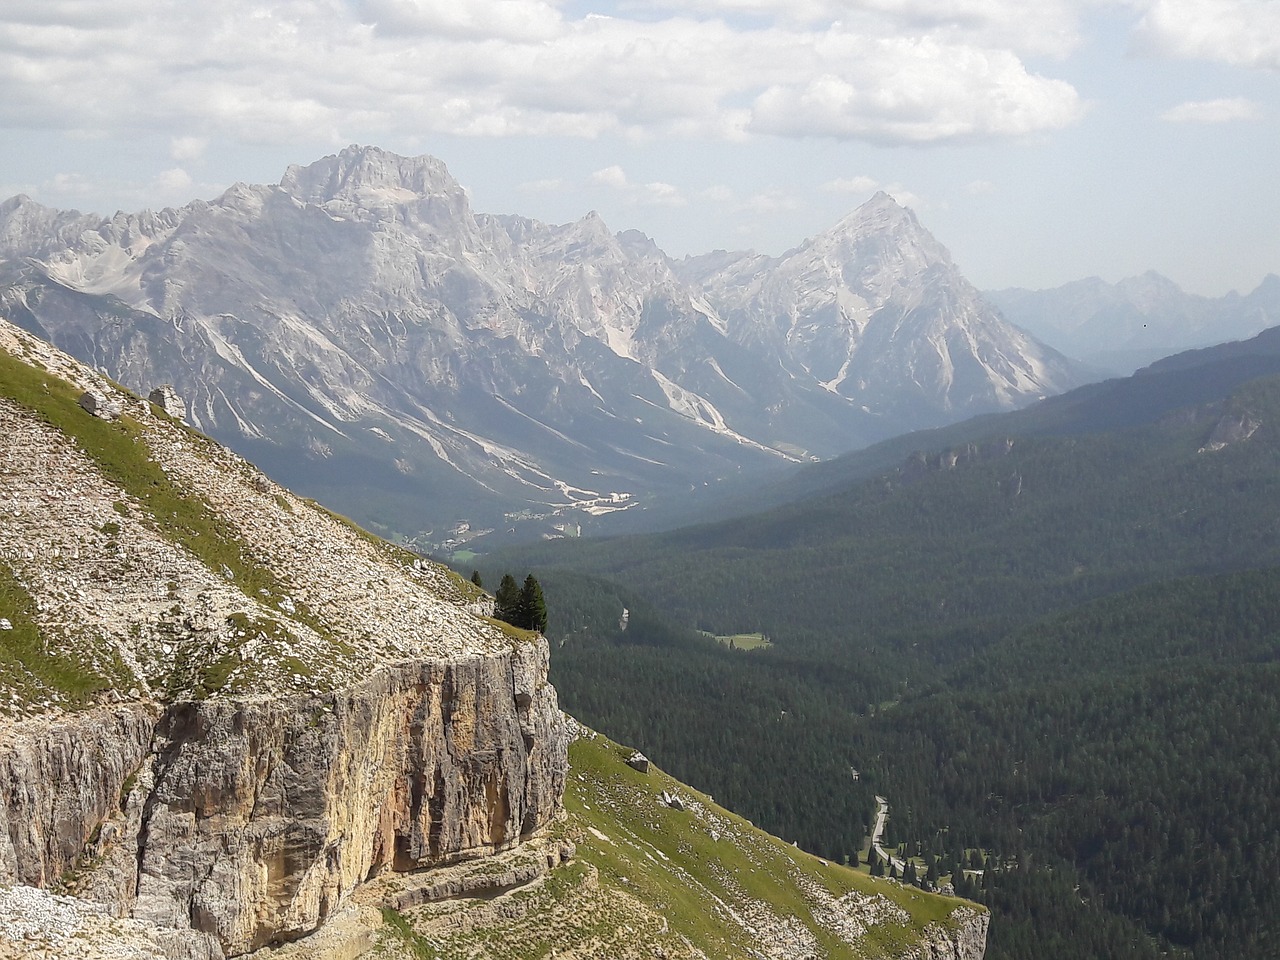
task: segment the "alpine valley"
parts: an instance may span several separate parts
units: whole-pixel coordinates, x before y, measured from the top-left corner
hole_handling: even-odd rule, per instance
[[[636,230],[613,234],[594,212],[564,226],[472,211],[465,191],[438,160],[354,146],[306,166],[290,167],[277,186],[235,185],[214,201],[108,218],[51,210],[19,195],[0,205],[0,313],[139,392],[170,382],[187,401],[191,424],[252,459],[278,480],[351,515],[381,533],[436,550],[529,521],[542,533],[624,515],[808,460],[826,458],[902,433],[1023,405],[1087,380],[1080,367],[1008,323],[979,294],[913,214],[882,192],[823,233],[779,257],[720,252],[676,262]]]

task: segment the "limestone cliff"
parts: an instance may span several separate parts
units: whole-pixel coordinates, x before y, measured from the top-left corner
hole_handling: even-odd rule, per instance
[[[172,956],[222,957],[296,939],[316,930],[360,884],[384,871],[406,872],[509,849],[546,827],[560,813],[567,762],[565,725],[547,678],[548,650],[542,637],[504,629],[482,616],[484,597],[443,569],[376,540],[270,482],[248,464],[42,343],[0,322],[0,800],[0,882],[66,890],[157,932],[151,938]],[[86,391],[109,402],[82,406],[75,399]]]

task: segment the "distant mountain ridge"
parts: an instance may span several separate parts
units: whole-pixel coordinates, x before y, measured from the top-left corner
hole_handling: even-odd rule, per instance
[[[981,298],[911,213],[881,194],[830,230],[777,260],[746,254],[676,264],[639,232],[612,233],[596,213],[564,226],[472,212],[466,193],[439,160],[353,146],[307,166],[291,166],[277,186],[235,185],[214,201],[107,219],[49,210],[21,196],[0,204],[0,311],[137,390],[171,381],[187,399],[193,424],[255,459],[279,478],[379,529],[441,541],[453,519],[491,526],[566,512],[606,514],[647,498],[696,489],[737,473],[835,454],[908,430],[1023,404],[1080,382],[1080,368],[1008,325]]]
[[[1280,322],[1280,276],[1269,274],[1252,292],[1242,295],[1234,291],[1216,299],[1184,292],[1176,283],[1153,271],[1112,284],[1093,276],[1044,291],[1013,288],[983,293],[1009,320],[1074,358],[1119,373],[1127,373],[1167,355],[1184,350],[1252,336]]]

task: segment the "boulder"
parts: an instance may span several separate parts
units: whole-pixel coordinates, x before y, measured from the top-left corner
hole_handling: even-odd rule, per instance
[[[82,394],[78,401],[80,406],[87,412],[101,419],[111,421],[117,420],[122,412],[122,406],[119,402],[109,399],[101,392],[94,390],[89,390]]]
[[[185,402],[171,384],[164,384],[154,388],[148,396],[149,402],[158,407],[169,416],[180,421],[185,421],[186,415],[186,406]]]

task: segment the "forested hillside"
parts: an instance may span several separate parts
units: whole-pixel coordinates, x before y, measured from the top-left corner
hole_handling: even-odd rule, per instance
[[[1280,722],[1280,379],[1264,376],[1211,399],[1197,386],[1191,406],[1155,402],[1143,413],[1116,411],[1127,427],[1056,437],[994,429],[973,442],[905,458],[893,471],[764,514],[643,538],[543,546],[492,559],[516,570],[534,569],[547,589],[556,683],[568,709],[642,749],[780,835],[833,859],[858,855],[879,793],[891,801],[889,840],[993,907],[992,958],[1152,957],[1182,952],[1194,959],[1271,957],[1280,926],[1264,868],[1280,855],[1279,765],[1270,733]],[[766,650],[732,650],[695,630],[722,636],[760,631],[773,643]],[[1176,369],[1161,389],[1176,392]],[[1204,368],[1186,374],[1203,385]]]

